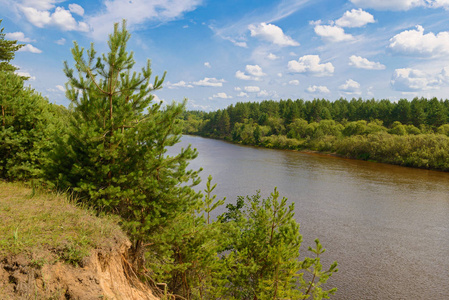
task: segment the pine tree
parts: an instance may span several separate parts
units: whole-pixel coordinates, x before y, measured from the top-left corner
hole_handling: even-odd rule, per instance
[[[23,45],[17,44],[17,40],[5,40],[5,33],[3,33],[4,29],[5,28],[1,28],[0,31],[0,72],[7,71],[14,71],[18,69],[9,63],[9,62],[14,59],[15,55],[15,52],[25,45]],[[0,20],[0,25],[2,21],[3,20]]]
[[[181,150],[179,154],[172,156],[167,155],[167,148],[177,143],[181,136],[181,129],[177,116],[183,112],[184,104],[171,104],[162,109],[162,102],[154,103],[152,92],[161,88],[165,75],[160,78],[156,76],[151,85],[150,80],[152,73],[149,60],[140,73],[133,71],[135,63],[132,52],[127,52],[127,45],[130,35],[123,20],[122,29],[115,23],[113,32],[108,39],[109,53],[98,56],[93,45],[86,51],[75,42],[72,50],[76,72],[65,62],[64,70],[69,80],[66,86],[70,104],[71,118],[67,135],[59,138],[59,146],[53,154],[53,164],[48,174],[48,178],[57,178],[54,183],[60,188],[73,190],[83,199],[101,211],[116,213],[122,217],[122,223],[128,231],[133,243],[132,249],[135,266],[143,266],[145,247],[151,234],[166,228],[176,217],[189,209],[198,199],[198,194],[190,187],[199,183],[198,172],[187,171],[188,161],[196,157],[197,152],[189,147]]]

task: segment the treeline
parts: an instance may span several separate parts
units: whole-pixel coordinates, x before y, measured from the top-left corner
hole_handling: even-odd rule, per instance
[[[397,103],[385,100],[340,99],[332,102],[324,99],[316,99],[312,101],[296,100],[288,100],[239,103],[214,112],[190,111],[183,115],[185,133],[223,139],[244,144],[283,149],[310,150],[335,153],[345,157],[376,161],[405,166],[449,171],[449,100],[416,98],[411,101],[402,98]]]
[[[10,62],[20,47],[17,42],[4,40],[3,28],[0,32],[0,103],[2,112],[0,134],[0,180],[20,180],[45,189],[70,192],[84,207],[92,207],[99,214],[116,214],[132,243],[124,260],[129,281],[141,280],[151,286],[162,299],[326,299],[337,290],[323,285],[336,270],[336,262],[324,269],[319,259],[324,250],[317,239],[315,248],[309,248],[313,257],[298,258],[302,240],[298,224],[294,218],[294,205],[281,198],[276,190],[266,198],[256,195],[238,198],[236,203],[227,205],[224,213],[214,220],[210,218],[211,212],[224,203],[224,199],[217,200],[213,193],[214,188],[209,177],[204,193],[193,188],[200,183],[200,170],[189,170],[188,163],[198,155],[190,146],[173,155],[167,155],[167,148],[179,142],[182,132],[180,117],[184,111],[184,104],[172,104],[164,107],[153,100],[152,92],[161,88],[165,75],[150,81],[152,74],[149,60],[140,73],[134,72],[134,56],[125,49],[130,36],[123,21],[122,27],[116,24],[108,42],[110,53],[98,56],[93,46],[86,51],[76,43],[72,50],[74,67],[66,61],[64,71],[68,79],[66,96],[71,102],[67,109],[53,104],[30,88],[25,87],[26,78],[14,74],[15,68]],[[76,252],[84,245],[70,244]],[[89,244],[83,235],[79,240]]]

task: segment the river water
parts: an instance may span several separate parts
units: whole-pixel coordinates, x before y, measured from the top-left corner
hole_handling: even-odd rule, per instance
[[[190,144],[199,151],[199,156],[190,165],[193,170],[202,167],[202,189],[209,173],[218,185],[215,192],[219,198],[227,197],[226,201],[234,203],[238,195],[251,195],[260,189],[262,196],[268,196],[276,186],[281,195],[295,203],[295,216],[301,227],[300,231],[304,239],[301,256],[306,255],[308,246],[314,246],[313,239],[318,238],[327,250],[322,259],[326,267],[333,261],[338,261],[339,271],[328,282],[328,286],[337,287],[339,292],[331,299],[449,299],[449,173],[429,171],[306,153],[241,146],[221,141],[185,135],[178,147]]]

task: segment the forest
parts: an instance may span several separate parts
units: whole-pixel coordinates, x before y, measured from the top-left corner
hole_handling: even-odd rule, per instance
[[[194,188],[201,182],[200,171],[188,169],[189,162],[197,156],[197,151],[189,146],[175,155],[167,155],[167,148],[179,142],[183,129],[181,120],[185,111],[185,103],[173,103],[167,105],[154,101],[152,93],[162,87],[165,75],[152,77],[150,60],[139,72],[135,72],[133,54],[126,49],[130,37],[125,20],[122,25],[116,24],[108,42],[109,53],[98,55],[93,44],[85,49],[75,42],[72,51],[73,61],[64,63],[64,72],[67,77],[66,96],[70,102],[69,108],[56,105],[26,84],[27,78],[16,74],[17,68],[12,64],[15,54],[23,45],[6,39],[2,28],[0,32],[0,105],[2,110],[0,136],[0,180],[6,182],[18,181],[33,187],[33,195],[39,191],[65,193],[74,205],[95,210],[97,215],[115,215],[132,244],[125,259],[133,275],[149,286],[163,299],[327,299],[337,291],[324,283],[338,270],[336,261],[325,268],[319,260],[325,251],[318,239],[309,249],[310,257],[299,258],[302,239],[298,224],[294,218],[294,206],[275,189],[272,194],[264,197],[258,193],[251,196],[242,196],[226,205],[225,212],[213,220],[210,216],[212,211],[225,204],[224,199],[216,199],[213,193],[216,186],[209,175],[204,192]],[[238,119],[233,116],[233,126],[252,126],[245,115]],[[0,255],[14,255],[6,251],[12,247],[0,243]],[[231,120],[227,126],[214,128],[215,135],[221,130],[231,133]],[[200,124],[213,123],[203,121],[201,114],[190,114]],[[81,256],[66,262],[76,265],[83,263]],[[1,212],[8,218],[15,218],[6,210]],[[71,251],[76,253],[81,245],[73,245]],[[26,253],[30,258],[34,253]]]
[[[270,148],[300,150],[309,150],[330,153],[345,157],[434,170],[449,171],[449,100],[415,98],[411,101],[404,99],[394,102],[387,99],[377,100],[353,99],[349,101],[341,98],[337,100],[315,99],[309,102],[302,99],[238,103],[213,112],[195,111],[185,112],[182,117],[185,133],[226,140],[247,145],[253,145]]]

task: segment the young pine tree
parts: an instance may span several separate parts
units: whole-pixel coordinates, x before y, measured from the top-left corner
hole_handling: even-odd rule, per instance
[[[196,157],[197,152],[189,147],[181,150],[179,154],[172,156],[167,155],[167,148],[177,143],[182,135],[177,116],[183,112],[184,104],[171,104],[162,109],[162,103],[154,103],[152,92],[161,88],[165,75],[161,78],[156,76],[152,84],[150,80],[152,73],[149,60],[139,73],[133,71],[134,65],[133,53],[127,51],[127,44],[130,37],[124,20],[121,28],[115,23],[113,32],[108,39],[109,53],[98,56],[93,45],[86,51],[75,42],[72,52],[75,63],[74,69],[70,68],[66,61],[64,70],[69,80],[67,84],[67,96],[71,102],[71,119],[65,136],[59,138],[59,146],[53,154],[53,165],[48,175],[59,188],[72,190],[99,210],[120,215],[124,226],[128,231],[133,243],[132,251],[134,264],[139,267],[143,266],[145,246],[148,242],[150,235],[164,229],[179,215],[185,212],[198,201],[198,194],[191,187],[199,182],[197,172],[187,170],[188,161]]]

